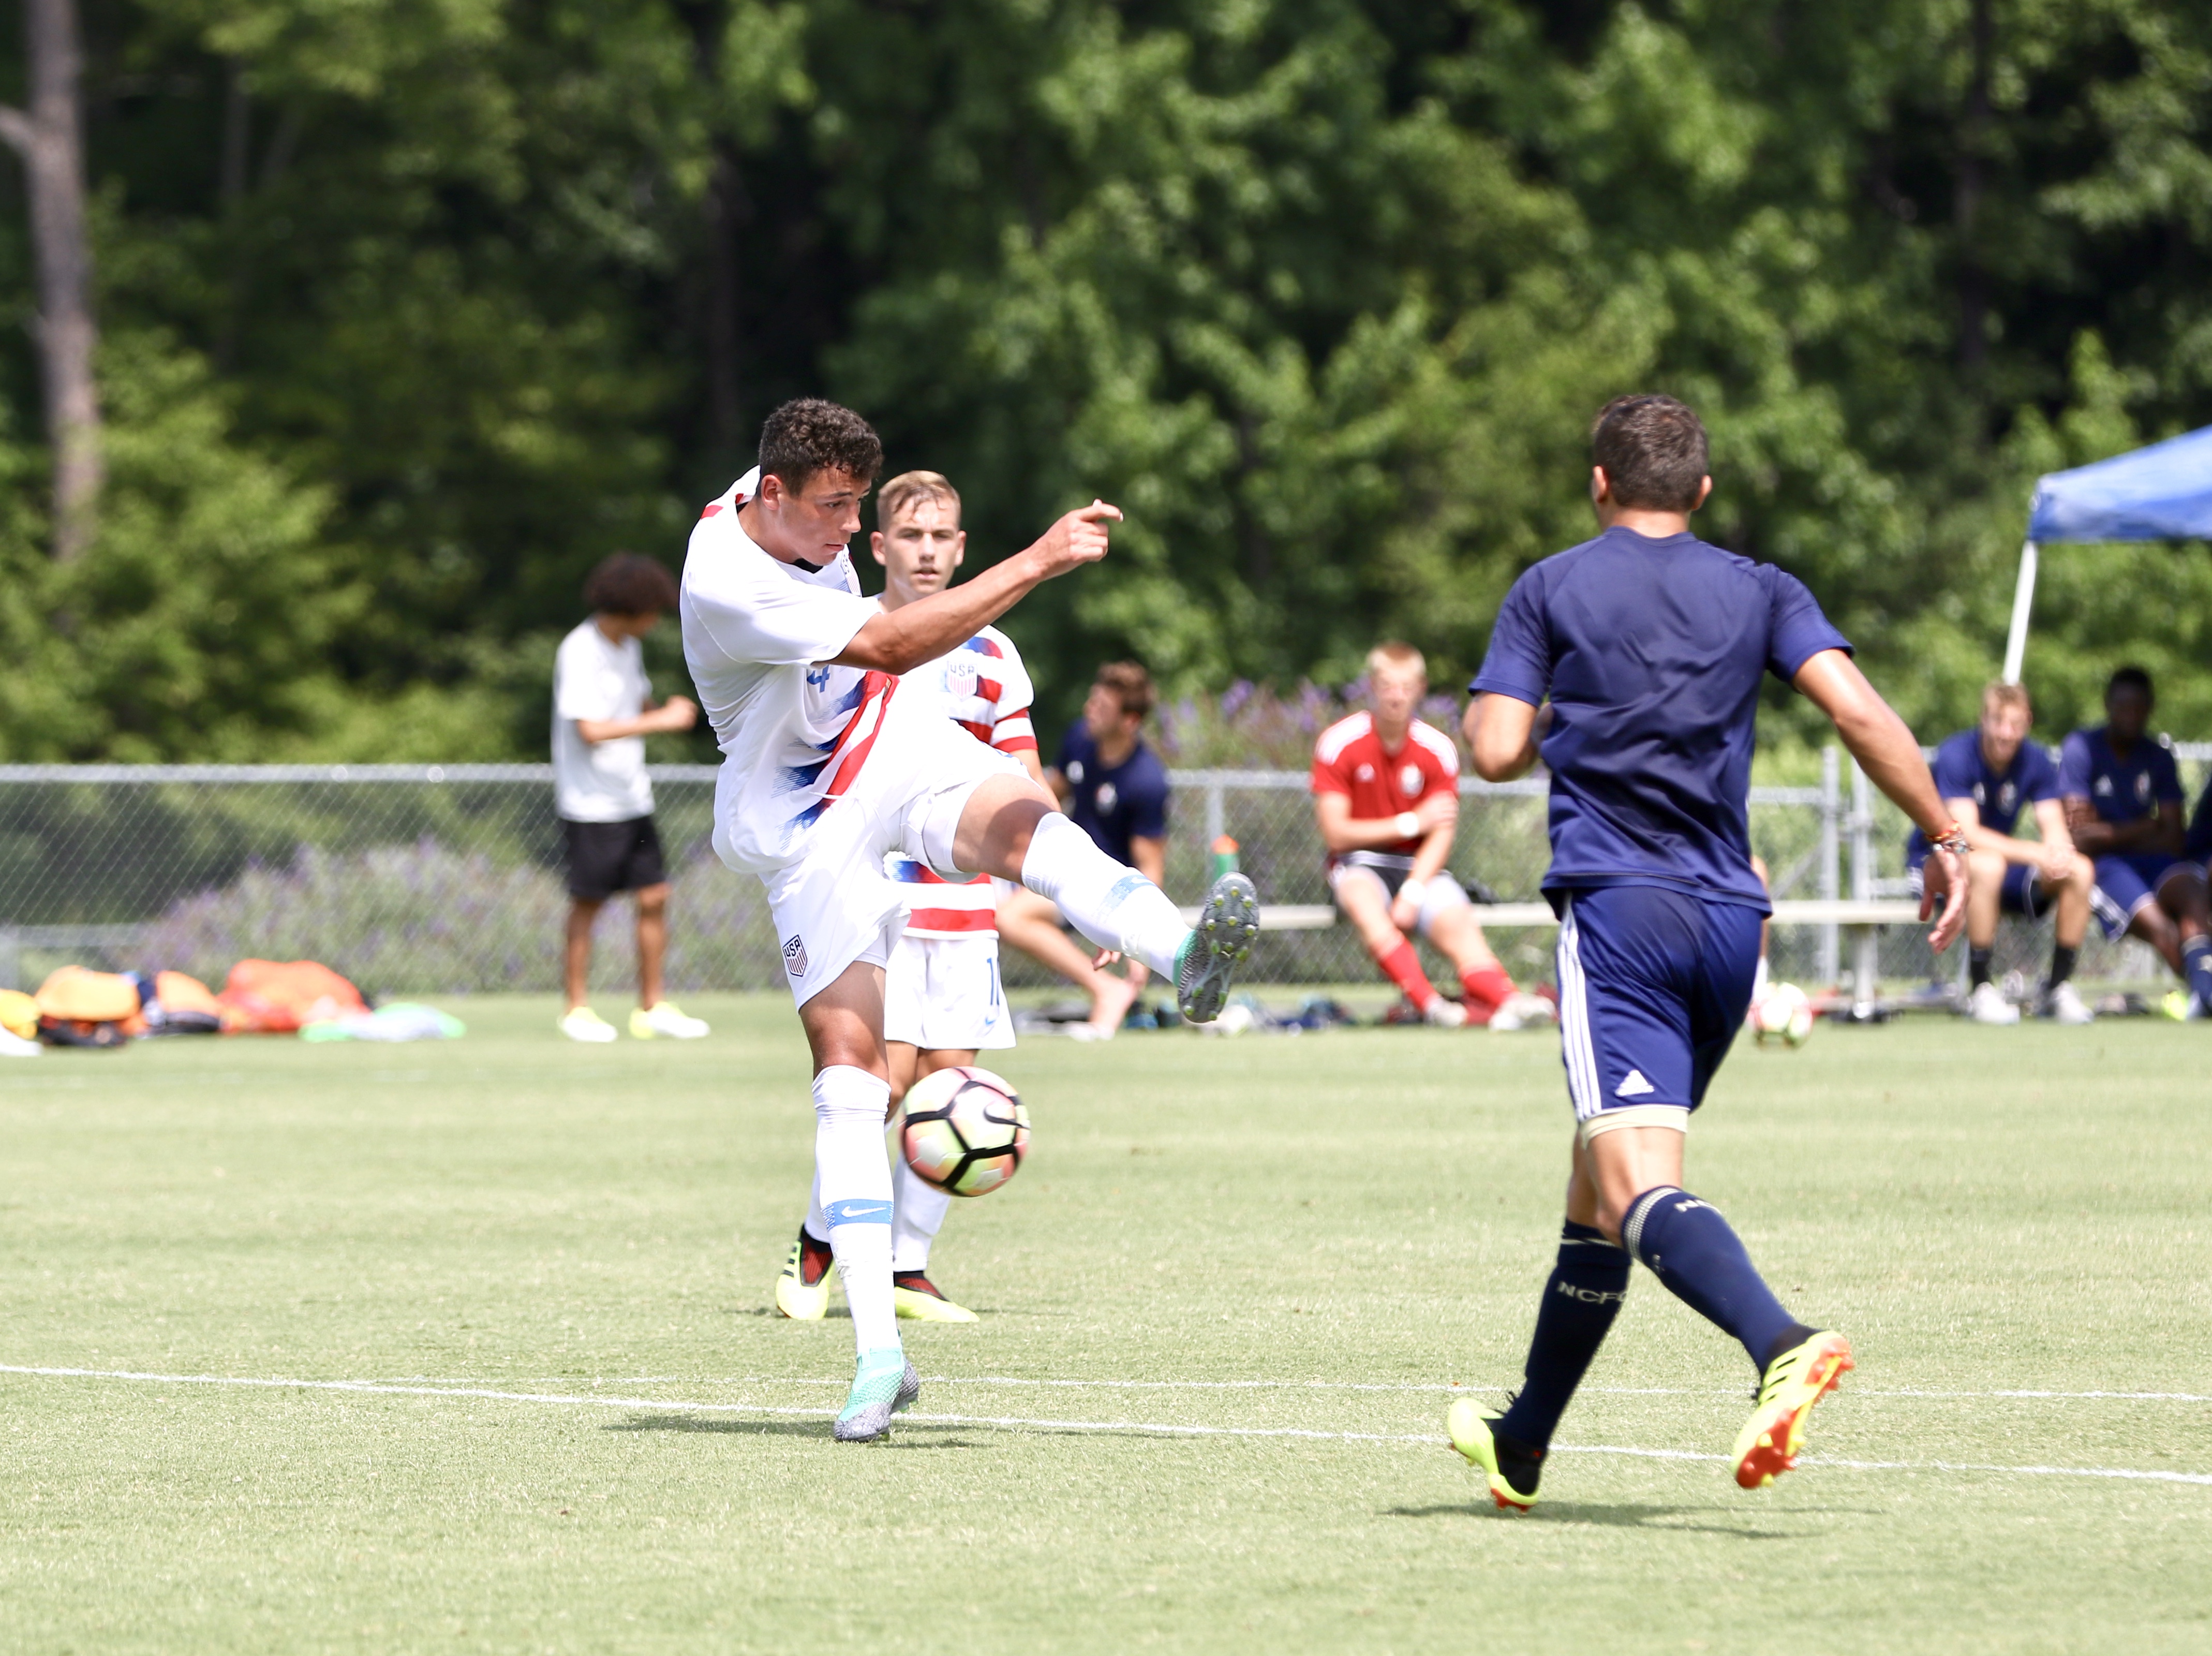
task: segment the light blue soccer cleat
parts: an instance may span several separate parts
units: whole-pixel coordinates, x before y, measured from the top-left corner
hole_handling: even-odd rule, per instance
[[[1186,941],[1176,963],[1176,1001],[1181,1014],[1192,1023],[1209,1023],[1218,1017],[1225,1005],[1236,967],[1249,956],[1259,928],[1259,907],[1254,882],[1240,873],[1228,873],[1215,880],[1190,936]]]
[[[894,1415],[906,1411],[919,1398],[920,1378],[898,1346],[862,1353],[857,1360],[855,1377],[848,1397],[833,1426],[833,1438],[840,1442],[867,1442],[887,1437]]]

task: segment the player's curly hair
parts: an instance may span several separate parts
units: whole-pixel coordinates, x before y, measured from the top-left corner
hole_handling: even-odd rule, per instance
[[[1679,400],[1660,393],[1618,397],[1601,409],[1592,428],[1593,461],[1606,472],[1612,499],[1619,506],[1647,510],[1690,512],[1699,504],[1699,488],[1710,468],[1707,433],[1694,412]]]
[[[843,471],[864,486],[872,483],[884,460],[880,439],[866,420],[848,409],[825,399],[808,398],[786,401],[769,416],[762,430],[758,458],[763,476],[775,475],[788,490],[799,491],[818,471]]]
[[[664,564],[647,556],[620,551],[603,560],[588,575],[583,588],[584,602],[595,612],[630,616],[668,612],[677,608],[680,593],[675,578]]]

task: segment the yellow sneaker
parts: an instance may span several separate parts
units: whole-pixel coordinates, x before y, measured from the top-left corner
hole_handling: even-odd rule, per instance
[[[1805,1422],[1814,1402],[1837,1385],[1842,1373],[1854,1367],[1847,1339],[1833,1331],[1815,1331],[1803,1342],[1776,1356],[1764,1372],[1753,1414],[1738,1435],[1731,1455],[1737,1484],[1748,1490],[1770,1486],[1778,1474],[1793,1469],[1805,1435]]]
[[[1494,1434],[1490,1423],[1499,1417],[1495,1411],[1483,1409],[1471,1397],[1455,1399],[1447,1412],[1447,1431],[1455,1448],[1472,1464],[1482,1471],[1496,1505],[1500,1510],[1526,1511],[1536,1504],[1538,1482],[1544,1452]]]
[[[686,1015],[672,1003],[662,1001],[649,1008],[639,1008],[632,1010],[629,1021],[629,1032],[635,1039],[664,1038],[681,1040],[705,1038],[711,1031],[704,1020]]]
[[[893,1299],[896,1315],[898,1318],[949,1323],[974,1323],[980,1320],[975,1312],[948,1300],[921,1271],[893,1273]]]
[[[825,1317],[830,1294],[830,1272],[835,1259],[829,1244],[814,1239],[802,1227],[787,1255],[787,1263],[775,1284],[775,1304],[781,1316],[796,1320],[820,1320]]]
[[[559,1030],[570,1039],[589,1044],[600,1044],[612,1042],[618,1038],[616,1027],[606,1023],[591,1007],[575,1008],[565,1014],[558,1021]]]

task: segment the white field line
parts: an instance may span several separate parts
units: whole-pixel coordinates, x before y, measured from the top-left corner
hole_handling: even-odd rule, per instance
[[[1510,1390],[1510,1381],[1492,1387],[1434,1383],[1366,1383],[1305,1380],[1244,1379],[1223,1381],[1086,1379],[995,1376],[924,1375],[927,1384],[1139,1391],[1297,1391],[1458,1395],[1486,1390]],[[2069,1391],[2033,1389],[1960,1390],[1869,1388],[1851,1382],[1847,1391],[1853,1397],[1944,1400],[2081,1400],[2208,1403],[2212,1394],[2111,1390]],[[696,1375],[568,1376],[511,1377],[507,1384],[749,1385],[847,1386],[850,1377],[757,1376],[717,1377]],[[1718,1389],[1581,1386],[1580,1395],[1742,1397],[1749,1392],[1747,1386]],[[495,1383],[488,1376],[391,1376],[378,1383],[467,1386]]]
[[[626,1409],[830,1418],[836,1410],[817,1407],[548,1392],[366,1380],[311,1380],[294,1378],[175,1374],[0,1364],[0,1373],[33,1378],[66,1378],[159,1384],[436,1397]],[[911,1423],[1184,1437],[1269,1439],[1441,1446],[1448,1440],[1436,1434],[1362,1433],[1286,1428],[1248,1428],[1138,1422],[911,1413],[905,1417]],[[1946,1462],[1867,1461],[1808,1455],[1805,1463],[1849,1470],[1923,1470],[2148,1481],[2212,1487],[2212,1474],[2121,1468],[2081,1468]],[[1626,1446],[1554,1444],[1558,1452],[1668,1460],[1725,1461],[1728,1457],[1705,1452]]]

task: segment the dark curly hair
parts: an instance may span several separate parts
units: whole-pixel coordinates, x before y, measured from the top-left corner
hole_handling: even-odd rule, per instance
[[[593,612],[632,616],[672,612],[677,607],[680,594],[676,579],[665,565],[650,557],[621,551],[604,559],[590,574],[583,587],[583,599]]]
[[[759,445],[759,464],[763,476],[774,474],[793,493],[802,490],[817,471],[844,471],[865,487],[872,483],[883,463],[881,440],[865,419],[853,411],[826,399],[808,398],[789,400],[775,410],[764,423]]]
[[[1593,460],[1606,472],[1613,500],[1622,508],[1687,512],[1698,508],[1699,488],[1709,470],[1707,434],[1695,413],[1674,398],[1653,393],[1616,398],[1600,412],[1592,430]]]

